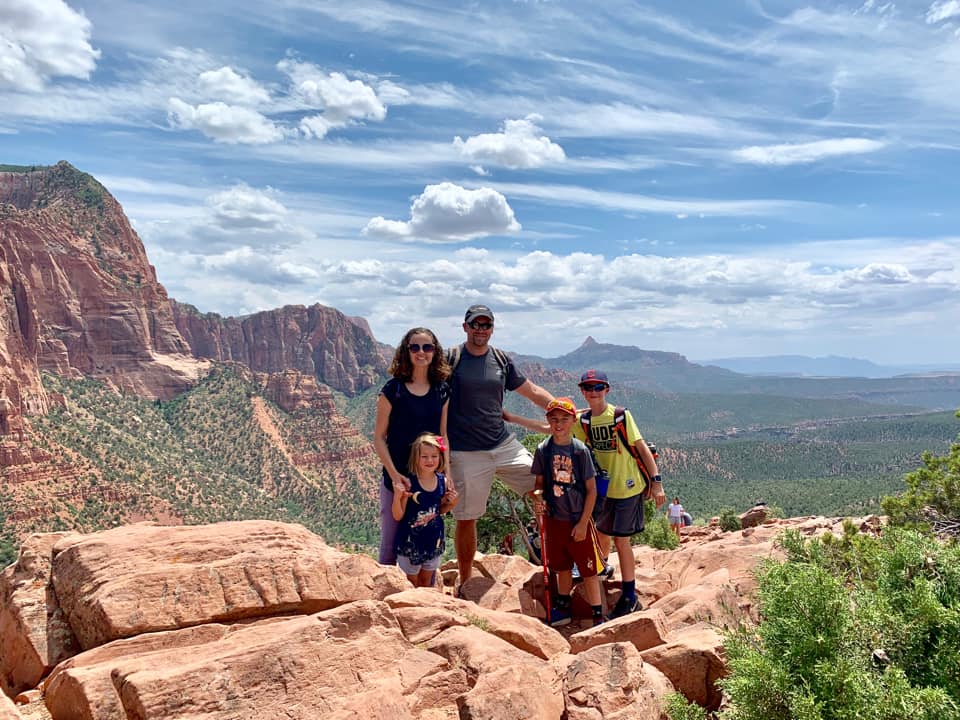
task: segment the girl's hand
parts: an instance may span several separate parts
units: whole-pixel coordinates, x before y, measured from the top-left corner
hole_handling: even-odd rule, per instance
[[[397,488],[401,488],[405,490],[409,490],[411,486],[409,479],[398,472],[390,475],[395,491]]]
[[[395,495],[401,500],[405,500],[413,496],[410,491],[408,487],[399,487],[395,486]]]
[[[454,485],[449,482],[449,478],[447,478],[448,481],[444,498],[449,502],[454,502],[458,499],[458,494]]]

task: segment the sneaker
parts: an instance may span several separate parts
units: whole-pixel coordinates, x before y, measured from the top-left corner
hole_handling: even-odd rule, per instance
[[[603,569],[598,573],[598,577],[603,581],[612,578],[614,573],[614,569],[613,565],[609,563],[605,563]]]
[[[574,563],[571,574],[572,574],[572,582],[577,583],[582,581],[582,577],[576,564]]]
[[[640,602],[638,598],[633,598],[632,601],[625,596],[621,596],[615,605],[610,615],[611,619],[621,617],[631,613],[639,611],[643,609],[642,603]]]
[[[569,610],[551,607],[549,622],[548,624],[552,627],[559,627],[567,625],[571,622],[571,615]]]
[[[599,616],[593,616],[593,627],[596,627],[610,620],[610,616],[603,615]]]

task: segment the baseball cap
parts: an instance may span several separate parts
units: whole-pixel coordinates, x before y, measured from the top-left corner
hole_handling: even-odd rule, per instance
[[[589,369],[582,374],[579,384],[590,383],[604,383],[609,386],[608,378],[605,372],[593,369]]]
[[[575,417],[577,412],[574,402],[568,397],[558,397],[549,402],[545,410],[545,414],[549,414],[552,410],[558,410]]]
[[[486,317],[490,319],[490,321],[494,321],[494,315],[488,306],[481,304],[470,305],[465,314],[464,322],[468,323],[479,317]]]

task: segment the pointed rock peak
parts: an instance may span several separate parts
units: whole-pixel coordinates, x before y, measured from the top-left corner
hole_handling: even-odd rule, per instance
[[[582,344],[580,348],[587,348],[598,344],[596,340],[591,336],[587,336],[587,337]]]

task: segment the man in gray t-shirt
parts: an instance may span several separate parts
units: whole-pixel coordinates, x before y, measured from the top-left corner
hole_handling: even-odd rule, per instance
[[[520,495],[533,490],[534,478],[530,471],[532,456],[505,426],[503,415],[503,398],[507,390],[517,392],[544,409],[553,396],[523,376],[505,354],[489,345],[494,325],[494,314],[486,305],[473,305],[466,311],[463,327],[467,337],[466,342],[450,354],[455,366],[450,380],[451,396],[448,419],[448,433],[451,447],[450,468],[460,500],[453,510],[456,526],[455,542],[461,585],[472,576],[472,561],[477,548],[477,520],[484,514],[495,474]]]

